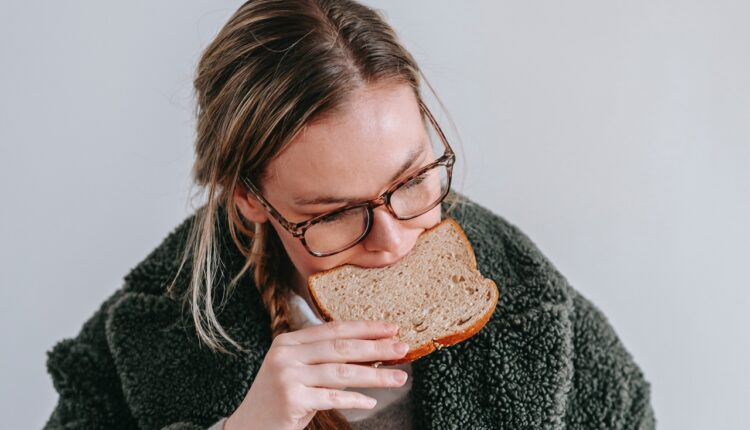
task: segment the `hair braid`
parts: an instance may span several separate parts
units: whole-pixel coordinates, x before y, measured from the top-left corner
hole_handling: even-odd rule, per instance
[[[292,330],[289,322],[290,312],[287,296],[291,287],[288,282],[291,263],[281,244],[277,234],[269,223],[256,224],[256,235],[252,245],[254,260],[254,277],[255,283],[270,316],[272,338]]]

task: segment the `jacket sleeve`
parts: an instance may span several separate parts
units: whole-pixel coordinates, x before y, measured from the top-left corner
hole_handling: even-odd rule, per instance
[[[47,430],[78,429],[139,429],[138,425],[131,413],[124,396],[117,371],[106,340],[105,323],[108,308],[122,296],[124,290],[120,289],[107,299],[90,319],[85,322],[79,334],[74,338],[63,339],[47,352],[47,370],[52,379],[53,385],[58,394],[58,400],[56,405],[43,428]],[[178,422],[166,426],[161,430],[203,430],[205,428],[189,422]]]
[[[574,371],[571,391],[568,398],[567,415],[567,429],[585,429],[598,428],[630,430],[650,430],[655,429],[656,422],[650,399],[650,385],[606,318],[598,308],[585,298],[576,292],[573,298],[574,304],[573,327]]]

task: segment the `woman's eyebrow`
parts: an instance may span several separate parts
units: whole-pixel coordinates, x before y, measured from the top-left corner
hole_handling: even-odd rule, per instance
[[[361,202],[362,198],[329,196],[321,196],[313,198],[295,197],[294,199],[294,203],[301,206],[325,204],[337,204],[342,203],[351,204]],[[424,141],[422,144],[417,147],[412,149],[407,155],[399,170],[394,174],[389,183],[393,183],[400,177],[410,168],[412,167],[422,154],[424,150]]]

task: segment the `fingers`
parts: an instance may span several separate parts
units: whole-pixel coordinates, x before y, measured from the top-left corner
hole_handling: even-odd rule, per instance
[[[310,366],[308,367],[309,371],[304,372],[300,377],[303,384],[310,387],[320,387],[337,388],[342,389],[348,387],[399,387],[403,385],[408,377],[407,373],[401,370],[395,369],[379,369],[368,366],[354,364],[340,363],[326,363]]]
[[[393,338],[387,338],[376,340],[337,338],[330,340],[326,340],[294,346],[295,358],[299,362],[307,365],[325,363],[384,361],[403,357],[408,349],[408,345]]]
[[[340,338],[378,339],[384,337],[390,337],[395,335],[397,330],[397,326],[381,321],[355,320],[351,321],[333,321],[288,333],[281,334],[273,340],[279,345],[296,345]]]
[[[308,405],[312,408],[318,410],[326,410],[334,408],[339,409],[370,409],[375,406],[376,400],[363,394],[356,392],[325,388],[309,388],[306,405]]]

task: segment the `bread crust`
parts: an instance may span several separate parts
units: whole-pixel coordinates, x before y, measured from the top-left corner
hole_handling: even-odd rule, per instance
[[[493,280],[482,276],[485,280],[493,285],[496,290],[495,300],[481,318],[461,332],[430,340],[408,351],[404,357],[392,360],[358,362],[358,364],[375,366],[389,366],[411,362],[442,348],[454,345],[471,337],[479,331],[489,320],[496,308],[499,296],[499,289]],[[345,264],[312,275],[308,278],[307,287],[316,309],[326,322],[333,321],[333,317],[321,304],[320,300],[312,286],[312,282],[318,278],[337,271],[349,264]],[[478,272],[475,254],[469,241],[459,224],[452,218],[448,217],[421,234],[425,234],[447,223],[453,224],[471,255],[470,262],[471,271]]]

